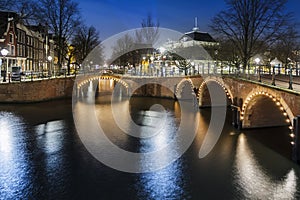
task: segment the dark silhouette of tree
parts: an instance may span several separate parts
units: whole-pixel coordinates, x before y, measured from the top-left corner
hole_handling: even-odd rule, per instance
[[[100,40],[99,33],[93,26],[88,27],[84,25],[83,25],[76,29],[76,30],[73,38],[71,43],[74,48],[73,56],[75,57],[76,63],[78,65],[80,65],[92,50],[99,46],[101,42]],[[99,53],[101,54],[96,57],[101,57],[103,53]]]
[[[135,41],[136,43],[151,44],[155,43],[158,38],[159,34],[159,22],[154,23],[152,18],[151,14],[148,14],[147,18],[142,20],[141,25],[142,28],[136,31],[135,36]]]
[[[285,68],[286,69],[289,63],[292,61],[298,60],[296,59],[297,55],[294,53],[297,49],[298,51],[300,46],[299,39],[299,34],[295,28],[295,27],[290,26],[286,31],[285,37],[282,37],[277,40],[273,45],[271,49],[271,54],[273,57],[277,57],[278,59],[282,61]],[[285,70],[285,71],[286,72],[288,70]]]
[[[40,0],[38,3],[38,10],[36,13],[36,17],[41,24],[48,26],[50,32],[52,32],[54,36],[53,38],[55,43],[55,50],[57,54],[58,62],[59,69],[61,69],[63,63],[64,63],[66,56],[68,52],[68,44],[76,29],[80,24],[80,14],[78,6],[78,3],[71,0]]]
[[[251,57],[260,52],[264,46],[272,44],[277,39],[284,36],[286,28],[291,25],[292,15],[289,13],[285,12],[285,5],[288,1],[286,0],[226,0],[227,10],[222,11],[213,18],[210,26],[213,31],[220,36],[227,39],[233,44],[238,51],[238,56],[241,58],[243,69],[246,69]]]
[[[159,34],[159,22],[154,23],[151,15],[149,14],[146,19],[143,19],[141,23],[141,28],[132,33],[124,35],[117,40],[115,46],[113,46],[113,51],[112,55],[110,59],[110,63],[125,67],[128,63],[132,64],[135,69],[136,65],[140,63],[143,55],[152,55],[155,50],[152,45],[157,41]]]

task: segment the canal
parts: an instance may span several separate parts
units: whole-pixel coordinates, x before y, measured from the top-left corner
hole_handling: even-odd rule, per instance
[[[193,142],[184,154],[178,159],[166,167],[157,171],[144,173],[129,173],[116,170],[101,163],[90,154],[81,141],[75,127],[72,111],[72,102],[68,100],[58,100],[58,101],[21,105],[0,105],[0,199],[153,199],[157,200],[166,199],[300,199],[300,167],[291,161],[291,149],[288,136],[289,132],[288,127],[270,128],[238,131],[232,127],[230,110],[228,110],[225,124],[221,135],[215,147],[206,157],[199,159],[199,150],[205,137],[211,114],[209,109],[202,109],[196,113],[199,121],[199,129]],[[138,97],[116,103],[126,109],[130,109],[133,121],[142,126],[141,133],[153,132],[149,123],[156,123],[159,118],[159,112],[146,112],[151,105],[158,104],[164,107],[166,121],[163,139],[158,134],[150,138],[140,139],[122,134],[111,121],[110,104],[109,98],[99,97],[96,100],[95,109],[102,126],[111,141],[126,150],[134,152],[144,152],[152,150],[171,139],[178,124],[178,102],[169,99],[147,98]],[[118,116],[126,120],[128,116],[123,116],[126,112],[119,111]],[[74,108],[79,109],[83,106],[79,101]]]

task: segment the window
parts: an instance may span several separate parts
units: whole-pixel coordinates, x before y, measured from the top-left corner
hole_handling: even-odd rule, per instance
[[[13,34],[11,32],[9,35],[9,41],[12,45],[14,42]]]
[[[21,56],[21,49],[19,44],[17,44],[17,56]]]
[[[13,44],[11,47],[11,54],[10,55],[14,56],[15,54],[15,46]]]

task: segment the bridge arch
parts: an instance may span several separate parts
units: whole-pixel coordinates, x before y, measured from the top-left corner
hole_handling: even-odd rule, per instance
[[[252,109],[255,102],[252,101],[259,96],[263,96],[269,98],[273,104],[277,106],[281,113],[286,119],[285,120],[287,124],[293,125],[293,120],[294,116],[286,102],[281,98],[277,96],[270,91],[269,92],[262,90],[253,90],[246,98],[246,99],[243,104],[241,111],[241,118],[239,119],[243,120],[243,127],[247,127],[248,124],[249,126],[249,116],[251,113],[251,109]]]
[[[129,87],[129,85],[124,81],[120,78],[116,76],[102,75],[94,75],[96,76],[91,76],[87,77],[84,79],[78,81],[77,84],[77,89],[79,89],[85,85],[91,82],[92,81],[96,81],[97,79],[97,81],[102,79],[103,80],[111,80],[115,81],[120,84],[124,86],[127,90]]]
[[[207,84],[212,83],[217,84],[224,92],[227,98],[227,104],[233,104],[233,97],[232,92],[227,88],[229,88],[224,82],[222,78],[216,77],[207,77],[201,84],[199,87],[197,95],[199,104],[199,106],[203,106],[203,102],[205,97],[205,92],[207,89]]]
[[[73,94],[77,97],[75,98],[80,98],[84,96],[91,95],[96,95],[98,88],[100,80],[111,80],[118,84],[114,84],[114,89],[116,86],[120,86],[125,89],[122,89],[123,93],[124,91],[123,95],[128,95],[129,87],[128,83],[127,83],[119,77],[118,76],[108,75],[103,75],[99,74],[97,75],[93,75],[78,77],[77,76],[76,81],[73,88]]]
[[[249,93],[244,102],[241,110],[240,117],[242,124],[242,128],[248,128],[263,127],[254,122],[254,118],[261,118],[257,120],[262,120],[265,125],[270,121],[276,125],[281,126],[287,126],[290,130],[290,136],[292,140],[291,144],[294,145],[293,139],[295,136],[293,130],[293,123],[294,115],[289,107],[286,102],[282,98],[271,91],[260,90],[256,89]],[[268,103],[264,103],[265,106],[263,107],[264,111],[259,110],[259,108],[255,108],[256,104],[258,107],[259,101],[263,101]],[[255,116],[251,118],[254,112],[260,113]],[[273,108],[270,115],[270,108]],[[280,120],[283,120],[283,123],[280,123]],[[265,115],[268,111],[268,116]],[[283,117],[278,117],[279,114]],[[268,117],[268,119],[262,119]],[[267,105],[272,104],[274,105]]]
[[[181,95],[183,91],[183,88],[188,85],[189,86],[191,87],[191,91],[194,91],[195,86],[194,85],[191,79],[189,78],[183,78],[176,86],[175,94],[176,98],[181,98]]]

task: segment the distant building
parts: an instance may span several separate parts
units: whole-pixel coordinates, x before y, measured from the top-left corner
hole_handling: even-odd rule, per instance
[[[0,49],[6,48],[9,52],[6,58],[5,62],[8,62],[8,71],[11,71],[11,66],[21,66],[23,71],[44,72],[50,72],[53,64],[49,62],[48,57],[54,58],[54,42],[49,37],[47,29],[43,26],[39,25],[35,26],[29,26],[24,24],[22,20],[16,12],[10,11],[0,11]],[[6,70],[7,67],[1,66],[2,71]]]
[[[201,73],[199,72],[206,73],[210,73],[211,69],[212,68],[216,69],[217,63],[214,61],[216,56],[219,44],[209,33],[205,32],[201,32],[198,26],[197,18],[195,18],[195,25],[192,31],[187,32],[177,41],[173,41],[167,42],[169,43],[163,46],[170,52],[174,51],[176,53],[180,52],[182,55],[192,63],[193,67],[188,70],[190,74]]]

